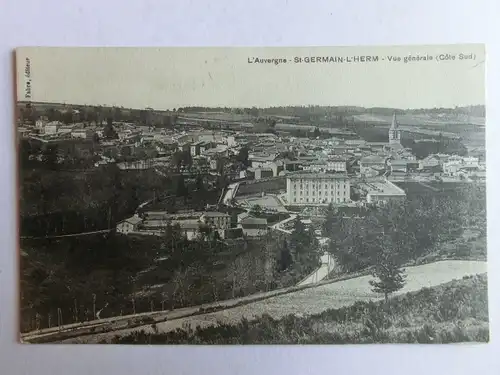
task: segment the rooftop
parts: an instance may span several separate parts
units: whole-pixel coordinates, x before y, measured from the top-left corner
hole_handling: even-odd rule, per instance
[[[201,223],[199,221],[195,220],[184,220],[176,222],[173,224],[179,224],[180,228],[185,230],[192,229],[196,230],[200,228]]]
[[[362,157],[360,161],[362,162],[360,163],[385,163],[385,159],[379,156],[375,155],[370,155],[368,156]]]
[[[133,216],[129,218],[124,220],[124,221],[129,223],[135,225],[143,221],[142,220],[142,219],[136,216]]]
[[[230,215],[226,213],[220,212],[207,212],[203,213],[203,216],[210,217],[229,217]]]
[[[338,174],[318,173],[299,173],[295,174],[291,174],[287,175],[287,178],[294,179],[339,179],[344,180],[348,179],[348,176],[343,174]]]
[[[407,165],[409,161],[404,159],[395,159],[397,160],[392,160],[391,163],[393,165]]]
[[[267,224],[267,219],[263,218],[247,217],[240,221],[241,225],[259,225],[266,226]]]

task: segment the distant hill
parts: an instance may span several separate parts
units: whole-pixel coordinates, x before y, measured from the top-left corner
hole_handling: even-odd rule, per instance
[[[336,106],[310,106],[284,106],[259,108],[255,107],[249,108],[209,107],[196,106],[167,110],[162,110],[147,108],[147,110],[160,114],[173,111],[186,113],[195,112],[208,112],[229,113],[255,116],[262,115],[272,116],[273,115],[281,115],[290,116],[329,115],[333,114],[342,115],[370,114],[377,115],[391,115],[395,112],[399,114],[411,114],[416,115],[420,114],[433,115],[469,116],[474,117],[485,117],[485,105],[474,105],[451,108],[433,108],[405,109],[385,107]],[[120,107],[122,111],[145,110],[137,108],[130,108],[102,105],[103,106],[63,103],[34,102],[20,101],[16,104],[18,108],[24,108],[29,104],[41,110],[49,108],[60,110],[71,108],[75,109],[89,107],[99,107],[104,110],[109,110]]]

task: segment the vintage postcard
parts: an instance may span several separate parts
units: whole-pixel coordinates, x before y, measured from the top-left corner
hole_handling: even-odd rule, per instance
[[[485,129],[485,46],[471,44],[370,47],[232,48],[19,48],[16,52],[17,85],[16,122],[19,156],[20,334],[23,343],[206,344],[316,344],[489,342],[487,283]]]

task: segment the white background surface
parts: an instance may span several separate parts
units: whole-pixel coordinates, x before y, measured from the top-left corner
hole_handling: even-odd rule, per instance
[[[2,212],[0,221],[0,374],[139,374],[354,374],[500,374],[499,316],[499,252],[499,222],[500,122],[500,31],[499,24],[500,6],[498,0],[334,1],[265,1],[247,0],[179,1],[97,0],[75,1],[1,0],[0,5],[0,130],[0,175]],[[17,345],[17,229],[15,148],[12,49],[19,46],[171,46],[237,46],[365,45],[465,43],[487,43],[488,228],[491,337],[489,345],[453,345],[431,346],[402,345],[356,346],[248,346],[244,347],[102,346]]]

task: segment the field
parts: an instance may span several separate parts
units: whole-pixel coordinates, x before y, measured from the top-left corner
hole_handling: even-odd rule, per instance
[[[484,126],[485,122],[484,118],[470,116],[471,118],[454,116],[446,117],[439,117],[426,114],[397,114],[397,120],[400,125],[415,125],[438,126],[444,126],[448,124],[466,124],[468,123],[474,125]],[[363,114],[353,116],[355,121],[366,122],[375,122],[383,124],[390,124],[392,120],[392,115],[381,115]]]
[[[472,147],[485,147],[485,123],[484,118],[433,118],[429,115],[416,115],[402,114],[397,116],[397,120],[400,126],[402,133],[402,139],[406,141],[429,139],[439,139],[439,138],[456,140],[461,139],[463,144]],[[354,124],[359,135],[367,141],[372,142],[386,141],[389,127],[392,121],[392,116],[363,114],[361,115],[353,116]]]
[[[93,343],[119,336],[125,336],[135,331],[143,330],[147,332],[168,332],[179,328],[200,326],[205,327],[223,323],[233,324],[239,322],[243,318],[249,319],[266,314],[275,319],[279,319],[291,314],[296,316],[317,314],[329,309],[335,309],[351,305],[358,301],[366,301],[377,300],[381,297],[373,293],[369,284],[370,276],[362,276],[354,278],[278,296],[217,312],[189,317],[158,323],[154,329],[149,326],[145,326],[107,333],[67,340],[66,342],[78,342]],[[442,261],[435,263],[406,268],[407,278],[407,284],[398,294],[406,293],[441,284],[470,275],[487,273],[486,262],[470,261]]]
[[[182,114],[181,118],[189,118],[198,120],[201,119],[221,121],[236,122],[247,122],[251,121],[254,117],[250,115],[246,114],[241,114],[221,112],[195,112],[191,113],[186,113]]]

